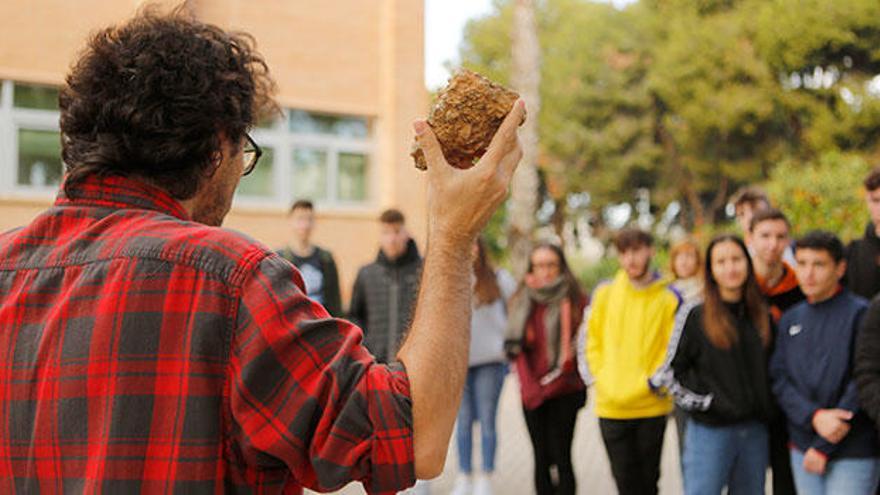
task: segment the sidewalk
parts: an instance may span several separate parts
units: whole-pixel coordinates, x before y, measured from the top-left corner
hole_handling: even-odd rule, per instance
[[[499,442],[496,462],[497,470],[493,483],[496,495],[528,495],[533,493],[533,457],[531,445],[523,417],[515,373],[510,373],[506,379],[499,406],[498,422]],[[591,401],[581,412],[578,419],[573,447],[573,458],[579,494],[614,494],[616,491],[599,431],[597,419],[593,414]],[[661,468],[660,495],[674,495],[682,492],[677,446],[677,437],[674,423],[671,419],[667,427]],[[430,495],[445,495],[450,492],[457,474],[457,454],[453,439],[443,474],[430,483]],[[357,495],[365,493],[359,484],[351,484],[337,493],[345,495]],[[474,464],[479,465],[479,445],[474,445],[475,457]],[[475,430],[475,443],[479,443],[479,432]]]

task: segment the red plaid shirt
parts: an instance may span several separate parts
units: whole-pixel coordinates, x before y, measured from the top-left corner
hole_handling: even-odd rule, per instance
[[[190,222],[180,204],[160,189],[122,178],[91,179],[80,186],[75,201],[61,195],[55,205],[26,227],[0,235],[0,492],[53,493],[301,493],[303,486],[325,492],[359,479],[371,493],[394,492],[414,483],[411,401],[407,375],[400,365],[378,366],[361,344],[362,331],[344,320],[331,319],[323,307],[305,297],[301,277],[292,265],[262,245],[238,233]]]

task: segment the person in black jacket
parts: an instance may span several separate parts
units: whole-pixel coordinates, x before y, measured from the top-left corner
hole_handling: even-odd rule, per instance
[[[861,323],[855,347],[854,368],[854,373],[858,391],[859,403],[865,413],[873,420],[876,429],[880,432],[880,296],[871,301]]]
[[[798,284],[796,273],[792,265],[794,261],[792,254],[791,264],[787,263],[785,254],[790,248],[790,224],[783,212],[774,208],[766,208],[756,212],[752,215],[750,227],[751,235],[750,253],[752,257],[756,279],[767,304],[774,323],[778,322],[784,312],[792,306],[802,301],[805,297]],[[772,474],[773,495],[792,495],[796,493],[790,462],[789,441],[785,419],[781,414],[769,425],[770,445],[770,462]]]
[[[763,493],[768,462],[768,423],[774,412],[767,371],[768,347],[771,337],[770,316],[757,284],[746,246],[740,238],[732,235],[722,235],[712,240],[707,249],[705,272],[704,303],[686,306],[679,312],[667,362],[649,381],[658,393],[672,393],[678,405],[690,413],[685,440],[683,467],[685,493],[696,495],[720,494],[727,487],[729,493]]]
[[[292,263],[297,267],[301,274],[310,298],[322,304],[332,316],[338,317],[342,316],[340,289],[337,265],[331,253],[327,250],[312,244],[311,237],[315,222],[313,202],[306,200],[297,200],[293,204],[288,214],[293,236],[287,246],[277,251],[278,254]]]
[[[405,228],[405,216],[397,209],[388,209],[380,217],[380,249],[375,261],[361,268],[358,273],[354,284],[348,317],[363,329],[365,345],[379,362],[387,363],[394,361],[401,342],[410,324],[413,306],[417,296],[422,260],[416,245]]]
[[[781,318],[770,369],[774,393],[786,417],[792,445],[790,451],[791,465],[798,493],[873,495],[880,475],[877,435],[871,422],[860,410],[852,372],[853,350],[859,325],[868,303],[864,299],[841,287],[840,282],[846,268],[843,244],[834,234],[815,230],[796,242],[797,278],[807,300],[792,307]]]
[[[877,235],[880,231],[880,167],[871,172],[864,181],[866,203],[871,221],[866,226],[864,238],[851,241],[847,249],[847,260],[846,283],[851,291],[869,300],[880,292],[880,236]]]

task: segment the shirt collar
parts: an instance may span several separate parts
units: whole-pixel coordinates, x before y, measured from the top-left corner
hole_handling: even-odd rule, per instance
[[[91,174],[72,187],[75,197],[69,198],[62,187],[55,201],[55,205],[98,206],[107,208],[126,209],[144,209],[158,211],[183,220],[190,220],[190,216],[180,203],[165,190],[136,179],[114,175],[103,176],[96,174]]]
[[[830,301],[834,299],[844,292],[845,288],[842,284],[838,284],[836,289],[834,293],[829,297],[825,299],[818,301],[812,300],[809,298],[807,298],[807,302],[811,305],[816,305],[821,304],[827,301]]]

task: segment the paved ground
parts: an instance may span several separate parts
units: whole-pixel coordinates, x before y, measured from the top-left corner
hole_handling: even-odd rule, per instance
[[[531,445],[523,418],[519,395],[519,387],[514,373],[507,376],[502,394],[498,418],[499,444],[496,462],[497,470],[493,483],[496,495],[526,495],[534,493],[533,484],[533,459]],[[597,420],[592,412],[591,403],[581,411],[577,423],[573,448],[573,457],[579,494],[612,494],[616,492],[599,432]],[[674,423],[670,420],[666,433],[661,471],[660,490],[661,495],[672,495],[681,493],[681,478],[678,462],[677,441]],[[450,492],[457,474],[457,453],[452,441],[444,473],[430,484],[430,495],[445,495]],[[359,484],[351,484],[338,493],[344,495],[356,495],[365,493]],[[474,445],[474,450],[477,457],[480,446]],[[475,466],[479,466],[479,456],[474,461]],[[478,444],[479,435],[475,432],[475,440]]]

